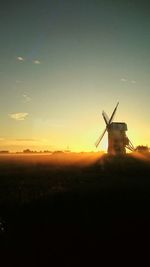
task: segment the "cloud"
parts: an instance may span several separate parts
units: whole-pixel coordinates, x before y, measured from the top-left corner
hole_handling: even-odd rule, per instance
[[[16,141],[23,142],[36,142],[40,140],[36,139],[28,138],[23,139],[19,138],[17,139],[16,140]]]
[[[127,79],[125,78],[121,78],[120,81],[125,82],[127,82]]]
[[[30,114],[26,113],[11,113],[13,114],[9,114],[9,117],[13,119],[18,121],[22,121],[26,119],[25,118]]]
[[[19,84],[23,82],[24,81],[19,80],[16,80],[16,83]]]
[[[0,138],[0,141],[4,141],[5,139],[4,138]]]
[[[131,80],[131,83],[134,84],[137,82],[135,80]]]
[[[38,60],[34,60],[33,63],[36,64],[40,64],[42,63]]]
[[[121,78],[120,81],[123,82],[132,82],[130,83],[135,84],[137,82],[135,80],[131,80],[131,81],[126,78]]]
[[[31,102],[31,97],[27,96],[29,95],[23,94],[24,102],[25,103]]]
[[[18,61],[23,62],[24,60],[24,58],[20,56],[18,56],[17,59]]]
[[[47,132],[47,129],[55,128],[59,129],[67,127],[66,126],[66,125],[64,121],[60,119],[49,119],[37,118],[39,119],[35,119],[34,122],[34,130],[37,132],[41,131],[42,128],[44,132],[46,130]]]

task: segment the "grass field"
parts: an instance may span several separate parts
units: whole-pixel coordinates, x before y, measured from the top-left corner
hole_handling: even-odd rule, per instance
[[[39,262],[43,266],[47,266],[47,260],[53,260],[62,263],[66,261],[72,261],[75,256],[74,263],[76,267],[77,263],[77,259],[82,259],[83,262],[91,257],[91,262],[101,253],[101,260],[104,253],[108,252],[117,251],[117,254],[126,251],[121,247],[131,248],[132,253],[132,244],[136,247],[146,242],[150,237],[150,155],[130,154],[123,157],[112,157],[98,153],[82,153],[78,154],[74,153],[59,153],[58,154],[36,155],[30,154],[0,155],[0,238],[1,251],[4,258],[9,253],[13,259],[26,265],[29,258],[36,266]],[[111,253],[116,256],[115,252]]]

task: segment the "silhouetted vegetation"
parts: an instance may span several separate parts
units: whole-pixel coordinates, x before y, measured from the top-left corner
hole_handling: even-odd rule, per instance
[[[136,147],[136,151],[140,153],[149,153],[149,149],[148,146],[147,146],[140,145]]]
[[[9,154],[9,151],[7,150],[2,150],[1,149],[0,154]]]
[[[56,153],[51,155],[9,155],[0,157],[0,235],[1,241],[0,243],[5,255],[9,252],[18,259],[23,257],[24,252],[34,260],[38,258],[38,255],[42,255],[41,262],[45,266],[48,255],[53,258],[58,254],[63,256],[65,252],[70,259],[76,250],[80,251],[80,256],[84,258],[87,252],[94,256],[100,250],[102,254],[111,250],[117,241],[119,245],[117,251],[121,244],[127,244],[128,248],[131,242],[137,242],[137,240],[144,240],[150,237],[149,227],[150,223],[150,154],[142,155],[137,153],[123,157],[112,157],[98,153],[83,153],[79,154],[73,153]]]

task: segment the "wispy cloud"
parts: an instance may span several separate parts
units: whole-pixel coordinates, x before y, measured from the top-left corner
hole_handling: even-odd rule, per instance
[[[21,113],[15,113],[9,114],[9,117],[13,119],[18,121],[22,121],[26,119],[25,118],[29,115],[28,113],[24,113],[20,112]]]
[[[16,141],[21,142],[36,142],[40,140],[36,139],[28,138],[23,139],[19,138],[17,139],[16,140]]]
[[[47,119],[39,118],[35,120],[34,121],[34,128],[36,131],[37,132],[41,129],[59,128],[65,128],[66,126],[65,122],[63,120],[55,119]]]
[[[16,83],[19,84],[23,82],[24,81],[19,80],[16,80]]]
[[[125,78],[121,78],[120,81],[122,82],[126,82],[129,81]]]
[[[131,83],[134,84],[137,82],[135,80],[131,80]]]
[[[126,78],[121,78],[120,81],[123,82],[128,82],[134,84],[136,83],[136,80],[129,80]]]
[[[18,61],[23,62],[25,59],[23,57],[19,56],[17,58]]]
[[[25,103],[31,102],[31,97],[25,94],[23,94],[24,102]]]
[[[40,64],[42,63],[38,60],[34,60],[33,63],[36,64]]]
[[[25,58],[21,56],[17,56],[16,60],[17,58],[17,61],[22,62],[26,61],[25,60]],[[41,64],[41,61],[37,59],[36,59],[31,62],[38,65]],[[26,59],[29,61],[31,60]]]

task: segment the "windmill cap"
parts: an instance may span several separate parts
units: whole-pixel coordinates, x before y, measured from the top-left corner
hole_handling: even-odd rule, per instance
[[[123,122],[113,122],[109,125],[109,129],[112,130],[127,131],[128,129],[127,128],[127,124]]]

